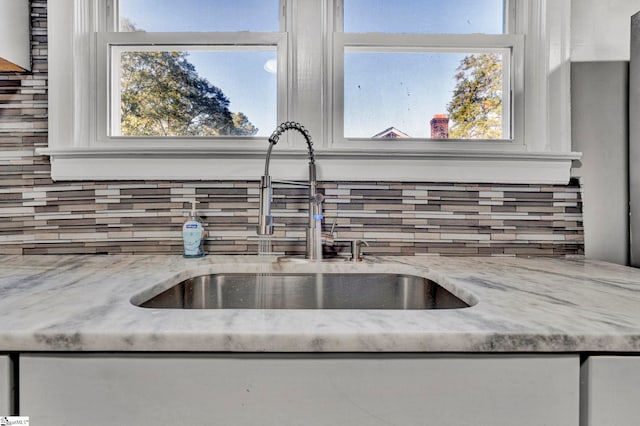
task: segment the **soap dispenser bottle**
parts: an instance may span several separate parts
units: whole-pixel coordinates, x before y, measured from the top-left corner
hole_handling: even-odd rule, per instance
[[[205,254],[203,249],[204,241],[204,229],[202,223],[197,215],[196,208],[196,201],[194,200],[190,203],[192,204],[188,219],[184,224],[182,230],[184,249],[183,257],[188,258],[194,258],[203,257]]]

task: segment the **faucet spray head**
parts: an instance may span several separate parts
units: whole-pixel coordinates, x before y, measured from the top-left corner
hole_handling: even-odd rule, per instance
[[[272,187],[270,175],[265,175],[261,177],[259,193],[259,200],[260,204],[259,209],[259,222],[257,231],[258,235],[273,235],[273,218],[271,214]]]

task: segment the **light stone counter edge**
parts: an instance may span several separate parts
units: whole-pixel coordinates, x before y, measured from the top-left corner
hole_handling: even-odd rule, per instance
[[[202,259],[187,259],[171,255],[100,256],[79,255],[75,256],[0,256],[0,352],[51,351],[278,352],[640,352],[640,270],[607,263],[580,259],[429,257],[379,257],[358,265],[347,263],[325,263],[320,266],[324,272],[390,272],[420,275],[434,280],[465,300],[476,302],[471,308],[451,310],[173,310],[145,309],[134,306],[130,299],[144,292],[156,292],[190,276],[219,272],[263,271],[267,269],[306,272],[316,267],[308,264],[273,264],[273,259],[255,256],[208,256]]]

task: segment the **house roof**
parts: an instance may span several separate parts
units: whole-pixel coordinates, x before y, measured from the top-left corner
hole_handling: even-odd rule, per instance
[[[410,136],[394,127],[390,127],[372,136],[372,138],[410,138]]]

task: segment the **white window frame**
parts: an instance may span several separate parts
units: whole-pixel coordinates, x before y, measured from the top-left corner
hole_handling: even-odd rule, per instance
[[[172,50],[176,51],[189,50],[241,51],[246,50],[255,51],[273,49],[277,52],[278,58],[287,58],[286,35],[282,33],[248,33],[244,32],[190,33],[102,32],[97,34],[97,99],[110,101],[97,103],[96,115],[91,121],[95,127],[95,138],[88,143],[97,147],[117,147],[138,146],[142,147],[205,148],[212,144],[211,138],[195,137],[184,137],[180,138],[170,137],[128,137],[119,135],[119,119],[120,89],[111,82],[119,82],[120,62],[118,53],[130,49],[152,51]],[[265,146],[265,138],[235,136],[215,137],[217,147],[233,148],[241,144],[245,148],[259,148]],[[278,60],[277,84],[278,98],[284,100],[288,99],[286,60]],[[287,102],[279,102],[277,106],[277,120],[282,121],[287,114]]]
[[[428,138],[411,138],[394,141],[392,150],[407,149],[458,149],[475,149],[480,144],[484,150],[491,149],[522,150],[524,143],[523,125],[515,127],[514,123],[523,121],[524,81],[524,37],[520,35],[413,35],[401,34],[339,33],[334,34],[333,67],[333,138],[334,144],[348,146],[360,149],[370,149],[371,144],[375,144],[377,149],[384,149],[389,143],[369,138],[349,138],[344,136],[344,86],[342,78],[344,74],[344,55],[346,50],[361,52],[388,53],[431,53],[436,52],[453,53],[457,52],[472,53],[490,52],[498,49],[508,51],[508,55],[504,55],[503,68],[506,74],[503,80],[503,132],[507,133],[509,137],[498,140],[473,140],[469,141],[459,140],[435,141]]]
[[[495,183],[566,183],[570,176],[571,163],[581,156],[571,151],[570,132],[569,81],[570,0],[512,0],[514,35],[509,42],[515,52],[525,52],[521,67],[515,59],[513,73],[523,73],[522,94],[514,93],[515,140],[480,143],[447,142],[386,148],[344,143],[335,134],[335,80],[341,81],[340,69],[334,68],[337,52],[333,44],[360,42],[333,31],[337,13],[341,13],[341,0],[281,0],[284,26],[276,39],[287,60],[278,62],[283,80],[279,88],[279,121],[299,121],[310,130],[316,150],[319,180],[392,181],[437,181]],[[49,146],[36,152],[51,156],[52,178],[58,180],[169,179],[258,179],[262,172],[267,145],[266,138],[251,138],[241,145],[232,140],[189,140],[171,144],[140,140],[133,144],[122,144],[114,140],[100,139],[99,124],[108,118],[98,105],[104,90],[104,75],[109,72],[100,51],[123,36],[106,32],[110,25],[105,19],[110,3],[102,0],[57,0],[48,4],[49,54]],[[271,169],[273,175],[283,179],[306,179],[307,170],[304,140],[294,135],[287,135],[274,151]],[[195,40],[187,33],[179,44],[193,45]],[[247,44],[255,44],[258,33],[247,33]],[[164,37],[161,33],[133,37]],[[218,36],[235,38],[239,32]]]

